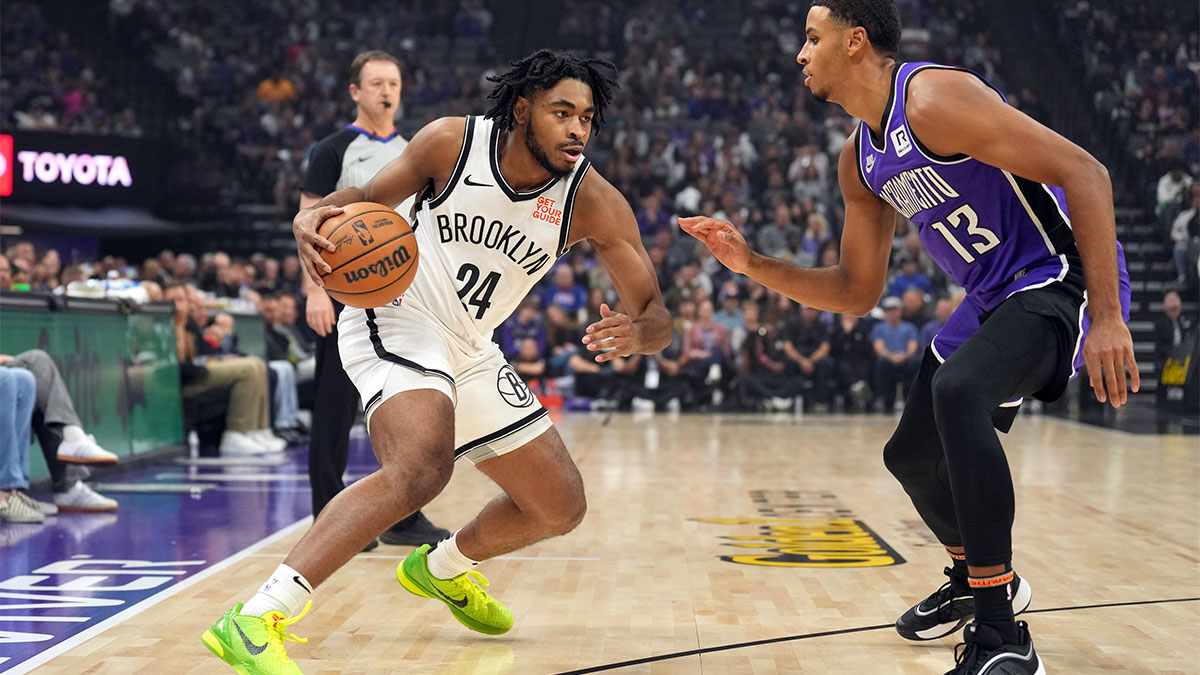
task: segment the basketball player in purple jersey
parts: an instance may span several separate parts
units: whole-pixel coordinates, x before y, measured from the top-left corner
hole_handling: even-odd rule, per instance
[[[997,90],[972,72],[933,64],[896,62],[901,26],[893,0],[816,0],[808,15],[806,43],[798,57],[807,86],[818,99],[833,101],[862,122],[843,147],[837,172],[846,208],[841,260],[835,268],[807,269],[754,253],[731,224],[705,217],[681,218],[682,229],[704,242],[724,265],[804,304],[830,311],[863,314],[875,306],[884,286],[897,211],[917,224],[925,248],[968,294],[929,348],[896,431],[884,450],[885,464],[903,485],[921,516],[951,555],[950,581],[897,620],[897,630],[907,639],[928,640],[950,634],[971,619],[951,673],[997,675],[1045,673],[1026,626],[1013,617],[1029,605],[1030,585],[1012,573],[1011,534],[1015,500],[1010,472],[995,427],[1006,432],[1022,396],[1055,401],[1083,362],[1097,399],[1117,407],[1127,402],[1126,369],[1135,393],[1140,383],[1127,322],[1130,290],[1122,252],[1116,240],[1110,176],[1089,153],[1009,106]]]

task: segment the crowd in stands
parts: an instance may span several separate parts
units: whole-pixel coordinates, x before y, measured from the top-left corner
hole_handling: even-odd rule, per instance
[[[141,136],[143,132],[133,108],[117,100],[106,84],[104,77],[88,65],[88,59],[72,41],[66,32],[55,28],[47,19],[42,5],[24,0],[12,0],[4,5],[4,19],[0,24],[0,60],[5,65],[0,72],[0,122],[6,127],[22,130],[128,136]]]
[[[1118,140],[1118,149],[1134,174],[1134,184],[1146,195],[1142,203],[1152,204],[1163,236],[1169,247],[1179,290],[1194,300],[1197,294],[1197,264],[1200,259],[1200,222],[1194,178],[1200,175],[1200,33],[1194,3],[1170,1],[1150,5],[1138,3],[1115,4],[1079,2],[1068,7],[1061,18],[1066,33],[1080,35],[1086,75],[1085,90],[1093,95],[1094,109]]]
[[[651,245],[664,296],[677,320],[674,341],[662,354],[597,364],[580,343],[586,326],[598,319],[602,302],[620,307],[611,283],[583,243],[562,260],[494,336],[513,365],[546,400],[567,399],[567,405],[583,408],[655,404],[676,409],[793,410],[889,411],[899,406],[922,352],[962,295],[933,299],[934,283],[906,250],[876,318],[834,315],[801,306],[757,284],[747,284],[710,260],[688,259],[669,273],[662,247]],[[232,259],[222,251],[195,256],[164,251],[136,266],[111,255],[93,263],[61,266],[53,249],[40,252],[24,241],[11,245],[0,259],[0,288],[89,297],[109,295],[136,302],[173,301],[176,306],[177,352],[185,401],[219,391],[226,415],[220,453],[232,455],[279,451],[281,442],[304,442],[306,430],[296,414],[299,407],[311,407],[314,335],[305,322],[298,261],[293,255],[279,260],[258,253],[249,259]],[[265,360],[239,351],[237,319],[258,314],[265,324]]]

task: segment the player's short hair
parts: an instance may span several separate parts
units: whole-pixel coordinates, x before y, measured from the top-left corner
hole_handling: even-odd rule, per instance
[[[610,62],[594,58],[584,58],[568,53],[542,49],[525,58],[511,63],[512,69],[497,76],[489,76],[488,80],[498,84],[487,97],[496,101],[484,117],[494,120],[501,130],[507,131],[516,127],[513,110],[518,97],[531,98],[535,93],[552,88],[563,79],[578,79],[591,87],[595,109],[593,125],[597,131],[605,124],[604,109],[612,100],[614,90],[619,86],[613,78],[603,70],[609,70],[615,77],[616,67]]]
[[[813,5],[827,8],[833,18],[850,27],[863,27],[866,31],[871,44],[875,51],[882,56],[893,57],[898,53],[901,34],[901,23],[898,10],[894,0],[814,0]]]
[[[387,61],[395,64],[398,69],[402,71],[402,66],[400,62],[396,57],[385,51],[379,50],[371,50],[360,53],[356,56],[352,62],[349,72],[349,82],[356,86],[361,86],[361,72],[366,63],[370,61]]]

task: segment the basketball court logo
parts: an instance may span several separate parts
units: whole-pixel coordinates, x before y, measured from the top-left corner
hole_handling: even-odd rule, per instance
[[[497,387],[498,391],[507,404],[517,408],[524,408],[530,406],[536,398],[521,378],[511,366],[506,365],[498,372]]]
[[[10,196],[12,192],[13,141],[12,135],[0,135],[0,196]]]
[[[891,133],[891,138],[895,147],[897,156],[902,157],[908,153],[912,148],[911,142],[908,135],[905,127],[899,127]]]

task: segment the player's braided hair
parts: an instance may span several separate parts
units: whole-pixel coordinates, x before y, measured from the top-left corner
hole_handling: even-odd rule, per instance
[[[592,91],[595,109],[593,126],[597,131],[605,125],[604,109],[611,102],[614,89],[620,86],[603,69],[610,70],[614,76],[617,68],[610,62],[594,58],[582,58],[572,54],[542,49],[527,57],[511,63],[512,68],[499,76],[489,76],[489,80],[498,84],[487,97],[496,101],[484,116],[494,120],[501,130],[510,131],[515,125],[513,110],[518,97],[530,97],[535,93],[552,88],[562,79],[577,79],[589,85]]]
[[[899,14],[894,0],[814,0],[813,5],[828,8],[832,17],[851,27],[863,27],[866,31],[872,47],[880,56],[893,57],[898,52],[901,33],[901,24]]]

